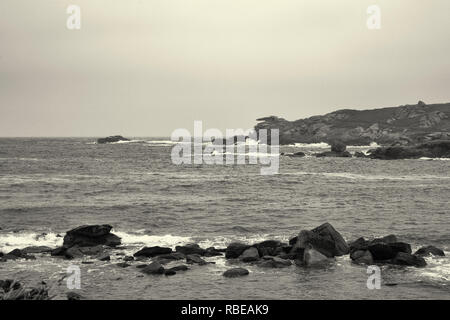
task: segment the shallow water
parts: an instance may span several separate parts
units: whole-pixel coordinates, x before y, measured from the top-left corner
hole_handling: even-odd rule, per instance
[[[254,299],[258,298],[285,299],[369,299],[450,298],[450,212],[450,161],[411,160],[385,161],[355,158],[298,158],[280,157],[280,174],[270,176],[260,175],[260,165],[173,165],[170,158],[171,144],[168,138],[151,139],[137,138],[131,143],[96,145],[90,138],[54,139],[0,139],[0,250],[4,252],[30,245],[59,245],[63,239],[55,236],[81,224],[111,223],[127,248],[124,253],[131,254],[144,245],[163,245],[173,247],[178,244],[196,242],[205,247],[211,246],[222,247],[235,240],[251,243],[265,239],[287,240],[303,229],[310,229],[328,220],[348,241],[361,236],[369,237],[395,234],[403,241],[411,243],[414,250],[423,245],[435,245],[447,251],[447,257],[426,259],[429,265],[424,269],[387,267],[382,270],[383,284],[381,290],[368,290],[366,268],[352,265],[348,257],[339,257],[335,264],[326,269],[306,269],[293,266],[285,269],[267,270],[244,264],[251,272],[247,278],[226,279],[220,274],[234,263],[220,258],[207,258],[217,263],[204,266],[192,266],[189,271],[170,277],[143,276],[134,266],[124,269],[114,266],[123,256],[113,254],[111,263],[96,261],[92,264],[82,264],[78,261],[67,261],[43,256],[33,261],[11,261],[0,264],[0,278],[17,278],[31,284],[41,279],[49,282],[58,299],[67,291],[64,280],[57,284],[70,264],[79,264],[82,272],[82,294],[95,299],[123,298],[134,299],[179,298],[184,299],[217,298]],[[325,145],[282,146],[281,152],[303,151],[307,153],[322,151]]]

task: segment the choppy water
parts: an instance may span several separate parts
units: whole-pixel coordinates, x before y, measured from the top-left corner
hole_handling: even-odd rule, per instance
[[[260,165],[192,165],[176,166],[171,163],[170,154],[172,145],[168,138],[138,139],[132,142],[102,145],[93,144],[94,138],[50,139],[2,139],[0,144],[0,252],[35,245],[57,246],[62,243],[62,238],[55,236],[81,224],[111,224],[126,246],[125,253],[131,254],[144,245],[163,245],[173,247],[178,244],[196,242],[203,246],[223,247],[235,239],[250,243],[265,239],[289,239],[303,229],[310,229],[328,220],[348,241],[363,236],[368,237],[395,234],[403,241],[411,243],[414,250],[423,245],[435,245],[444,249],[448,255],[443,258],[427,258],[428,265],[425,269],[385,267],[382,273],[383,284],[396,282],[395,286],[384,286],[379,290],[368,290],[366,268],[352,265],[348,257],[338,257],[336,264],[325,270],[293,267],[284,269],[268,270],[246,265],[251,273],[247,278],[226,279],[220,274],[232,265],[221,258],[207,258],[217,264],[192,267],[189,271],[170,277],[142,276],[134,266],[122,270],[113,264],[123,257],[112,255],[113,261],[84,265],[77,261],[69,261],[43,256],[33,261],[10,261],[0,264],[0,278],[16,278],[31,284],[40,280],[48,280],[58,298],[63,298],[67,289],[64,282],[57,284],[69,264],[79,263],[82,271],[82,294],[92,298],[163,299],[229,298],[240,299],[323,299],[369,299],[450,298],[450,161],[405,160],[385,161],[355,158],[298,158],[280,157],[280,174],[270,176],[260,175]],[[281,152],[320,151],[326,144],[283,146]]]

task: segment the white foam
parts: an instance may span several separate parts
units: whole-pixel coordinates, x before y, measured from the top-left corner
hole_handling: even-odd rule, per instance
[[[118,231],[111,231],[122,239],[122,244],[126,246],[127,245],[138,246],[136,245],[155,246],[160,246],[169,247],[173,248],[178,245],[182,245],[191,242],[191,237],[175,236],[169,234],[163,235],[147,235],[139,233],[129,233]]]
[[[57,237],[57,233],[49,233],[45,235],[39,233],[21,232],[13,233],[15,232],[10,232],[6,233],[0,233],[0,250],[6,254],[14,249],[22,249],[29,246],[43,246],[56,247],[62,245],[62,237]]]

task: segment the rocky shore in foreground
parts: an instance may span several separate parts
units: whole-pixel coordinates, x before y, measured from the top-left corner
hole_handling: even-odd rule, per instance
[[[352,263],[363,265],[392,265],[424,268],[427,264],[424,257],[429,255],[444,256],[443,250],[430,245],[422,247],[413,253],[410,244],[401,241],[394,235],[390,235],[379,238],[371,239],[359,238],[354,241],[347,243],[339,232],[329,223],[325,223],[311,230],[301,230],[297,236],[285,243],[278,240],[267,240],[252,244],[248,244],[236,242],[230,244],[225,248],[203,248],[194,243],[178,246],[174,248],[155,246],[144,247],[129,256],[123,255],[122,262],[115,263],[118,268],[126,268],[134,266],[136,271],[145,275],[162,276],[173,276],[188,271],[194,265],[202,266],[211,263],[206,261],[205,257],[222,257],[227,260],[240,262],[261,268],[271,269],[276,268],[285,268],[294,265],[299,268],[326,268],[334,263],[337,256],[350,255]],[[23,259],[36,259],[34,253],[47,254],[60,259],[82,259],[86,257],[103,261],[110,261],[114,251],[121,251],[121,239],[111,232],[113,226],[107,225],[85,225],[68,231],[64,237],[62,247],[52,248],[42,246],[15,249],[8,253],[0,253],[0,262]],[[10,279],[0,280],[0,299],[50,299],[45,282],[39,287],[25,290],[21,284]],[[248,275],[249,271],[243,267],[231,268],[223,273],[224,277],[229,278],[240,277]],[[68,299],[77,300],[84,298],[73,292],[68,292]],[[175,262],[176,266],[166,267],[170,262]],[[87,260],[80,263],[92,263]]]

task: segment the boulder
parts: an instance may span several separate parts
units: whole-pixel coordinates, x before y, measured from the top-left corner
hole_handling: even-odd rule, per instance
[[[307,155],[303,152],[299,151],[300,152],[296,152],[292,154],[286,154],[287,156],[292,157],[304,157]]]
[[[398,252],[394,259],[392,259],[392,263],[398,265],[412,266],[419,267],[424,267],[427,265],[425,260],[421,257],[407,253],[402,252]]]
[[[254,247],[251,247],[247,249],[239,256],[239,259],[243,261],[244,262],[250,262],[259,260],[260,256],[259,257],[258,249]]]
[[[78,227],[67,232],[64,238],[63,243],[63,247],[71,247],[75,245],[82,247],[87,247],[99,245],[105,245],[110,247],[114,247],[121,244],[121,239],[117,236],[111,233],[112,226],[108,225],[86,225]]]
[[[164,272],[164,268],[160,263],[156,261],[151,263],[144,268],[142,270],[143,273],[148,274],[163,274]]]
[[[172,249],[170,248],[155,246],[151,247],[145,247],[140,250],[133,255],[136,257],[142,256],[147,257],[153,257],[164,254],[168,254],[172,252]]]
[[[236,277],[245,276],[249,274],[249,272],[247,269],[241,268],[232,268],[234,269],[230,269],[224,272],[223,275],[225,277],[232,278]]]
[[[391,259],[395,257],[396,253],[388,244],[381,242],[377,242],[379,243],[375,243],[368,246],[368,249],[372,255],[374,260],[387,260]]]
[[[324,223],[311,231],[321,236],[334,242],[335,248],[336,250],[335,255],[339,256],[344,255],[349,253],[349,248],[346,242],[339,232],[336,231],[333,226],[329,223]]]
[[[230,259],[237,258],[247,249],[251,246],[241,243],[236,242],[229,245],[228,245],[226,249],[225,254],[226,259]]]
[[[324,255],[328,257],[334,257],[336,254],[336,250],[334,242],[331,240],[320,236],[312,231],[302,230],[299,235],[296,243],[293,247],[291,252],[295,252],[302,251],[298,249],[304,249],[311,245],[313,247]]]
[[[97,141],[98,144],[112,143],[115,142],[126,141],[130,141],[130,140],[119,135],[114,135],[116,136],[109,136],[105,138],[99,138]]]
[[[315,249],[324,255],[330,258],[336,256],[347,254],[349,252],[349,248],[347,244],[341,235],[336,231],[332,225],[328,223],[325,223],[310,231],[305,230],[301,231],[297,238],[297,241],[290,252],[298,252],[298,248],[304,249],[311,245]]]
[[[204,265],[208,263],[199,256],[201,255],[195,254],[191,254],[186,256],[186,262],[189,264],[195,264]]]
[[[304,265],[308,267],[317,266],[323,266],[328,264],[333,260],[313,248],[307,248],[304,253],[303,264]]]
[[[186,255],[182,253],[178,252],[173,252],[171,253],[158,255],[157,258],[161,259],[172,260],[182,260],[186,258]]]
[[[436,247],[429,245],[431,246],[428,246],[422,247],[415,252],[414,255],[419,256],[427,256],[431,255],[438,256],[445,256],[445,254],[443,250]]]
[[[373,264],[373,258],[371,253],[367,250],[355,250],[357,251],[353,251],[350,256],[353,262],[357,264],[364,264],[369,265]]]
[[[388,244],[398,242],[398,240],[396,236],[391,234],[381,238],[376,238],[371,241],[370,240],[370,244],[381,243],[379,242]]]
[[[358,151],[357,150],[354,154],[354,157],[361,158],[367,158],[366,154],[362,152]]]
[[[185,255],[192,254],[197,254],[202,256],[205,255],[206,251],[205,249],[200,248],[200,246],[199,245],[194,243],[195,244],[187,244],[183,246],[176,246],[175,250]]]

